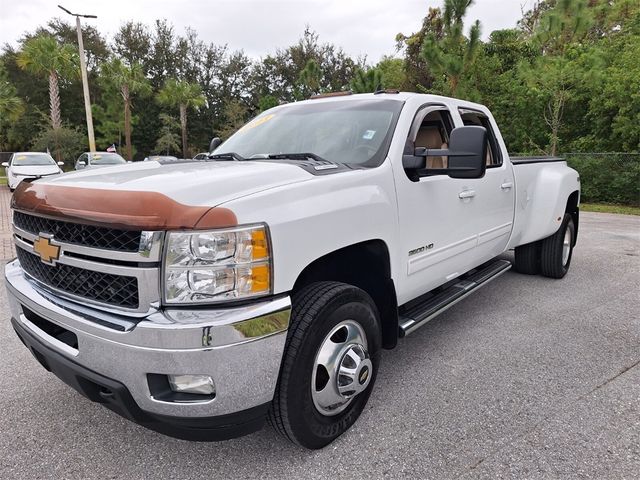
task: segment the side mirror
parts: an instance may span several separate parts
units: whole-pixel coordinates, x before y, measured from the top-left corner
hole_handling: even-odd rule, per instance
[[[216,137],[211,140],[209,149],[209,153],[213,152],[222,142],[220,138],[218,137]]]
[[[76,169],[81,169],[86,167],[86,162],[84,161],[78,161],[76,165]]]
[[[57,165],[62,167],[63,165],[64,167],[64,162],[57,162]]]
[[[0,165],[2,165],[2,167],[8,168],[10,166],[9,163],[10,162],[4,162]]]
[[[447,170],[449,170],[448,175],[452,178],[480,178],[484,176],[486,169],[487,141],[487,132],[484,127],[476,126],[466,126],[454,129],[451,134],[450,139],[450,151]]]
[[[448,149],[429,149],[421,147],[415,148],[413,155],[409,154],[403,155],[403,169],[412,170],[419,176],[447,175],[453,178],[480,178],[484,176],[486,170],[487,134],[485,127],[473,126],[457,127],[451,132]],[[442,169],[431,169],[425,168],[425,157],[448,156],[448,168]]]

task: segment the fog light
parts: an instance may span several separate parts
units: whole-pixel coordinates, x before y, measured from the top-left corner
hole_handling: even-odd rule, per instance
[[[213,379],[207,375],[192,375],[186,374],[184,375],[167,375],[168,381],[171,388],[174,392],[199,394],[206,395],[211,395],[215,393],[215,387]]]

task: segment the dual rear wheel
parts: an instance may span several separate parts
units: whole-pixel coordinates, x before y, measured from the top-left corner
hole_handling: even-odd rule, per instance
[[[524,245],[515,248],[515,269],[520,273],[532,275],[541,274],[547,277],[560,279],[565,276],[570,266],[575,239],[575,225],[572,216],[566,212],[560,227],[556,233],[544,239]]]

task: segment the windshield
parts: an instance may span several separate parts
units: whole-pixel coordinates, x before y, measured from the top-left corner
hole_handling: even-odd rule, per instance
[[[15,154],[15,155],[12,161],[12,166],[25,166],[48,165],[55,165],[54,159],[48,154],[43,153],[41,154]]]
[[[127,162],[117,153],[100,153],[91,155],[91,165],[110,165],[123,164]]]
[[[385,157],[397,119],[403,103],[395,100],[369,100],[344,101],[295,104],[266,111],[241,128],[215,151],[214,154],[235,153],[247,159],[264,157],[271,154],[288,153],[311,153],[333,162],[359,165],[368,167],[380,165]]]

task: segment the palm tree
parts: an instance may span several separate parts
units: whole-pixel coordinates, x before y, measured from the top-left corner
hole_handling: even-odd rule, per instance
[[[74,47],[67,44],[59,44],[55,38],[49,35],[42,35],[30,39],[25,43],[17,59],[18,66],[23,69],[37,75],[47,75],[49,82],[50,112],[52,126],[54,130],[62,127],[59,88],[59,78],[77,74],[77,55]]]
[[[115,58],[103,65],[101,74],[119,91],[124,103],[124,117],[125,145],[126,155],[128,160],[132,160],[133,156],[131,138],[131,121],[132,97],[134,94],[147,95],[151,93],[151,87],[144,73],[141,65],[137,63],[129,65],[124,64],[120,59]]]
[[[383,88],[383,80],[381,71],[376,68],[369,68],[366,72],[361,69],[357,70],[354,77],[350,83],[350,88],[353,93],[369,93],[374,92]]]
[[[21,98],[17,96],[15,88],[7,81],[0,80],[0,118],[7,118],[11,120],[14,120],[21,116],[24,111],[24,104]]]
[[[475,60],[480,44],[481,27],[478,20],[470,28],[468,40],[463,34],[463,19],[469,6],[473,4],[474,0],[445,0],[442,20],[444,33],[441,37],[431,34],[424,39],[421,52],[422,56],[435,76],[441,75],[447,79],[448,95],[455,96],[464,75]]]
[[[187,158],[188,154],[187,149],[187,112],[188,108],[198,108],[204,105],[206,101],[201,89],[200,85],[174,79],[168,79],[159,92],[157,98],[159,103],[172,107],[179,107],[181,128],[182,132],[182,140],[183,158]]]

